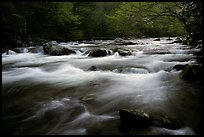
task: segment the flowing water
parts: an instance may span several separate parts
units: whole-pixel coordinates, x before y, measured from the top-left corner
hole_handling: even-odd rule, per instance
[[[182,128],[174,130],[156,127],[135,130],[133,134],[156,135],[189,135],[202,133],[202,105],[201,84],[198,82],[188,82],[181,79],[180,75],[181,71],[177,71],[171,68],[177,64],[196,64],[195,57],[192,53],[196,51],[189,46],[177,43],[169,44],[173,41],[167,41],[165,37],[158,41],[153,41],[153,37],[147,39],[132,39],[131,42],[137,42],[140,44],[124,46],[124,47],[132,50],[133,54],[129,56],[120,56],[117,52],[105,57],[92,57],[88,56],[89,51],[94,48],[100,48],[93,44],[89,44],[76,42],[61,43],[61,45],[75,50],[77,54],[66,55],[62,56],[53,56],[45,55],[41,47],[32,47],[15,49],[16,52],[12,51],[2,54],[2,125],[4,134],[49,134],[72,135],[87,135],[92,134],[101,135],[105,134],[120,135],[126,135],[119,130],[120,119],[118,110],[124,108],[140,109],[146,112],[151,112],[164,113],[180,120],[183,124]],[[100,40],[96,43],[107,43],[111,40]],[[96,66],[96,71],[92,71],[88,68],[92,66]],[[110,48],[107,45],[106,49]]]

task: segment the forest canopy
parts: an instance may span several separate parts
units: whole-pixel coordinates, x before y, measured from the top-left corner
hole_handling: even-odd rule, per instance
[[[11,47],[17,46],[23,43],[26,45],[29,43],[33,43],[45,40],[67,41],[72,40],[106,39],[112,39],[118,37],[127,38],[132,37],[136,38],[145,37],[179,36],[186,36],[195,35],[192,37],[201,37],[202,23],[202,8],[201,3],[189,2],[2,2],[2,43],[4,47],[13,46]]]

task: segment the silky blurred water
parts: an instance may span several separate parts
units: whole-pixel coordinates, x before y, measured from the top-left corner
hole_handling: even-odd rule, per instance
[[[112,53],[111,55],[103,57],[92,57],[88,56],[89,50],[96,48],[100,48],[93,44],[77,43],[78,42],[61,43],[61,45],[75,50],[77,54],[66,55],[62,56],[50,56],[44,54],[42,47],[15,49],[16,52],[10,50],[9,54],[3,53],[2,56],[2,126],[4,134],[49,134],[72,135],[87,135],[91,134],[98,135],[125,135],[119,129],[120,120],[118,110],[124,108],[130,108],[143,110],[149,112],[165,113],[180,120],[184,125],[181,129],[173,130],[162,128],[151,127],[143,130],[134,131],[134,134],[155,135],[181,135],[202,134],[202,104],[201,83],[197,82],[190,83],[181,79],[180,75],[181,71],[172,70],[172,67],[177,64],[196,64],[195,57],[192,53],[196,51],[189,46],[177,43],[171,44],[164,38],[159,41],[153,41],[153,37],[148,39],[132,39],[131,42],[139,42],[139,44],[126,46],[124,47],[132,50],[133,54],[129,56],[121,56],[117,53]],[[96,71],[92,71],[88,68],[92,66],[96,66]],[[106,41],[95,41],[102,44],[110,42],[110,40]],[[105,48],[112,49],[111,44]]]

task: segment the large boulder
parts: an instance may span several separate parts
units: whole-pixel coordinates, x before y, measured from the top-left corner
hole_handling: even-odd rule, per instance
[[[53,45],[50,55],[58,55],[56,56],[64,55],[75,54],[76,52],[67,48],[64,47],[54,46]]]
[[[127,130],[131,128],[138,127],[147,127],[151,126],[151,123],[150,116],[142,111],[127,109],[120,109],[119,111],[121,126],[124,130]]]
[[[152,126],[155,127],[161,127],[171,129],[177,129],[181,127],[181,123],[177,120],[166,115],[158,113],[159,114],[151,114],[151,115],[139,110],[127,109],[120,109],[119,112],[120,118],[121,130],[126,131],[127,131],[133,128],[143,128]]]
[[[96,50],[92,50],[89,54],[89,56],[94,57],[101,57],[106,56],[110,54],[106,49],[94,49]]]
[[[43,44],[43,49],[45,54],[54,55],[54,56],[67,55],[74,53],[75,54],[76,52],[72,50],[59,45],[56,41],[50,41],[50,42]]]
[[[49,42],[48,42],[44,44],[43,45],[43,49],[45,54],[50,54],[52,51],[52,47],[54,46],[58,46],[57,42],[55,41],[51,41]]]

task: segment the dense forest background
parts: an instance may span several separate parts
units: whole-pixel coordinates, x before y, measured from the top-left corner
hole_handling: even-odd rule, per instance
[[[202,7],[201,3],[191,2],[2,2],[2,43],[3,47],[11,47],[35,45],[48,40],[64,41],[77,40],[104,39],[113,39],[117,37],[127,38],[134,37],[132,38],[151,37],[174,36],[185,36],[188,44],[194,43],[202,38]]]

